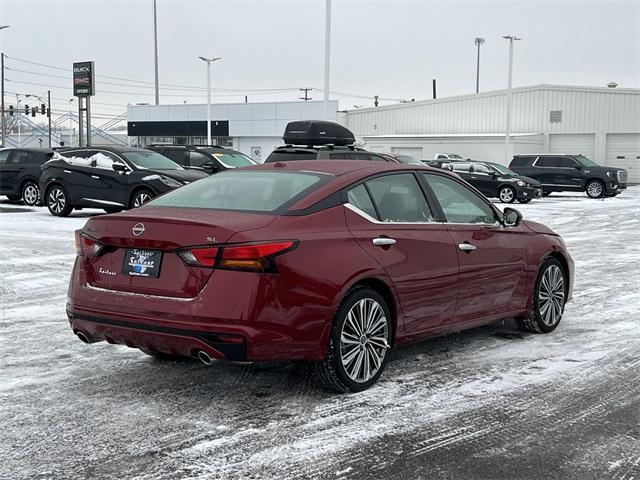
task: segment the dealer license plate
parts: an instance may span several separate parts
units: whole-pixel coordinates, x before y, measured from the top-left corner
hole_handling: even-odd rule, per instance
[[[135,249],[127,249],[125,255],[123,269],[123,273],[132,276],[152,277],[157,278],[159,275],[162,256],[162,252],[149,250]]]

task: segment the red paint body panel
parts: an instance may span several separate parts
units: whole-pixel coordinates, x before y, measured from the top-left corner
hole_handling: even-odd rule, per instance
[[[232,358],[224,336],[231,335],[242,343],[242,360],[255,361],[282,360],[323,360],[335,312],[349,289],[358,282],[372,280],[386,286],[392,301],[397,344],[526,313],[537,272],[544,258],[555,252],[565,257],[572,280],[573,263],[560,237],[526,222],[515,228],[452,225],[444,223],[413,225],[373,223],[341,204],[317,211],[289,215],[147,207],[90,219],[82,231],[107,246],[98,257],[77,257],[69,287],[67,308],[72,328],[83,332],[92,341],[104,340],[143,349],[188,356],[201,349],[215,358]],[[274,258],[278,273],[259,273],[187,266],[176,250],[190,246],[295,240],[297,247]],[[376,162],[348,162],[298,161],[280,166],[276,163],[254,168],[321,171],[336,176],[291,206],[288,211],[297,213],[362,178],[387,171],[430,171],[428,167]],[[159,278],[131,277],[122,272],[126,248],[160,250],[163,255]],[[392,247],[373,246],[371,239],[383,235],[398,239]],[[459,251],[457,244],[466,241],[473,242],[480,248],[470,254]],[[144,233],[135,236],[132,229],[135,224],[144,223]]]

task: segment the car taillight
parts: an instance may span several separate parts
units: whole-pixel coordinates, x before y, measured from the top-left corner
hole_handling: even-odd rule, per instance
[[[222,252],[219,268],[254,271],[269,272],[275,271],[274,257],[292,249],[296,247],[296,242],[292,241],[232,246],[225,247]]]
[[[90,237],[79,230],[75,232],[75,240],[76,252],[78,256],[98,256],[101,252],[104,246],[96,240]]]
[[[214,247],[196,247],[178,251],[178,255],[189,265],[212,268],[258,272],[273,273],[277,271],[273,258],[297,247],[297,241],[279,241],[281,242],[256,243]]]
[[[178,253],[179,255],[187,264],[195,266],[208,267],[210,268],[215,266],[219,249],[216,247],[203,247],[201,248],[195,248],[187,250],[183,250]]]

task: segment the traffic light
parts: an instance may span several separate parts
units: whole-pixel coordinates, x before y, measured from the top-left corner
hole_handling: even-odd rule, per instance
[[[32,117],[36,117],[37,111],[37,107],[33,107],[31,110],[31,115]]]
[[[40,107],[40,113],[43,115],[45,115],[46,111],[46,106],[43,102]]]
[[[9,115],[12,116],[14,115],[14,108],[11,104],[8,108],[9,110]]]
[[[25,103],[25,115],[29,115],[29,105],[26,105]]]

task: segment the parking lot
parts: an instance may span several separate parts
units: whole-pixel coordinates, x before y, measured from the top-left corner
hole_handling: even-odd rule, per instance
[[[546,223],[563,236],[576,262],[574,297],[559,328],[551,335],[521,334],[509,323],[469,331],[395,350],[381,382],[365,392],[340,396],[318,389],[304,364],[239,365],[218,363],[209,368],[197,362],[158,362],[136,350],[103,344],[84,345],[70,332],[65,315],[66,288],[74,257],[73,232],[97,211],[82,210],[65,219],[51,216],[45,208],[30,208],[0,202],[0,260],[1,290],[0,417],[1,479],[140,478],[571,478],[611,478],[626,480],[640,477],[640,322],[637,314],[640,303],[640,187],[631,187],[619,197],[594,201],[581,194],[558,194],[517,207],[530,219]]]

